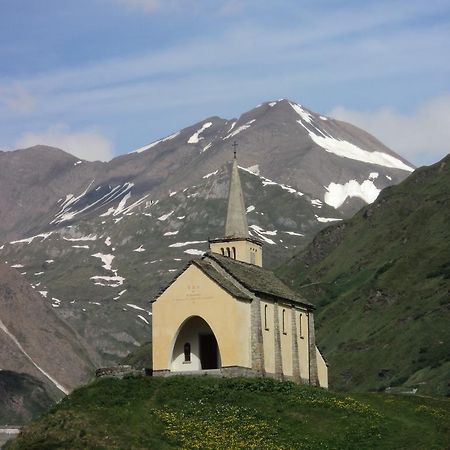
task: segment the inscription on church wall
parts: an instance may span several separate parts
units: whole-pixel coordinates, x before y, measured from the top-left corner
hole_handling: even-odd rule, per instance
[[[182,301],[203,300],[210,300],[214,296],[206,294],[199,283],[191,283],[187,284],[186,288],[182,296],[178,296],[173,300],[178,301]]]

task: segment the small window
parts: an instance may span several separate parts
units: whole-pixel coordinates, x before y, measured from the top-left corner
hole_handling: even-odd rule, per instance
[[[282,330],[283,334],[287,334],[286,327],[286,311],[284,308],[282,311]]]
[[[186,363],[190,363],[191,361],[191,347],[190,343],[185,343],[184,346],[184,362]]]
[[[299,318],[299,336],[302,340],[304,338],[303,333],[302,318],[303,314],[300,313]]]
[[[224,248],[221,248],[221,251],[222,255],[225,255],[225,251]]]
[[[231,256],[230,249],[228,246],[226,250],[227,250],[227,256],[230,257]]]
[[[268,316],[267,318],[268,310],[268,305],[265,305],[264,308],[264,324],[265,330],[269,330],[268,323]]]
[[[236,259],[236,249],[237,248],[233,247],[232,248],[233,259]]]

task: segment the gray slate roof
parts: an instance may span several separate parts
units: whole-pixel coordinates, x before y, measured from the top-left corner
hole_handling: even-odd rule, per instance
[[[258,296],[269,297],[289,301],[306,306],[310,308],[314,308],[314,306],[286,285],[272,272],[261,267],[232,259],[215,253],[207,253],[202,259],[195,262],[202,268],[206,268],[205,272],[226,290],[233,294],[229,289],[233,289],[239,291],[236,297],[243,297],[243,293],[213,267],[207,260],[216,262],[229,274],[247,289]],[[228,288],[229,283],[234,287]]]

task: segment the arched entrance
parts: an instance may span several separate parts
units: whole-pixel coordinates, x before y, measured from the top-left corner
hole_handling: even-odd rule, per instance
[[[198,316],[193,316],[186,320],[180,328],[173,349],[171,360],[171,372],[193,371],[217,369],[221,367],[220,354],[216,338],[212,330],[205,320]]]

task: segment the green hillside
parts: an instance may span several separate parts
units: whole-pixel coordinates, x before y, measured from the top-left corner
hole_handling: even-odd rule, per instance
[[[322,449],[446,449],[450,444],[450,401],[373,393],[348,395],[329,392],[321,389],[268,379],[222,379],[210,377],[181,377],[159,378],[146,377],[134,379],[102,379],[77,390],[42,417],[24,429],[19,438],[6,447],[10,450],[48,450],[65,448],[76,449],[221,449]]]
[[[319,344],[330,364],[330,380],[333,388],[360,390],[382,390],[386,388],[430,394],[449,395],[450,391],[450,155],[433,166],[420,168],[401,184],[383,190],[377,200],[357,213],[354,217],[321,231],[307,248],[280,269],[279,274],[318,306],[317,319]]]

